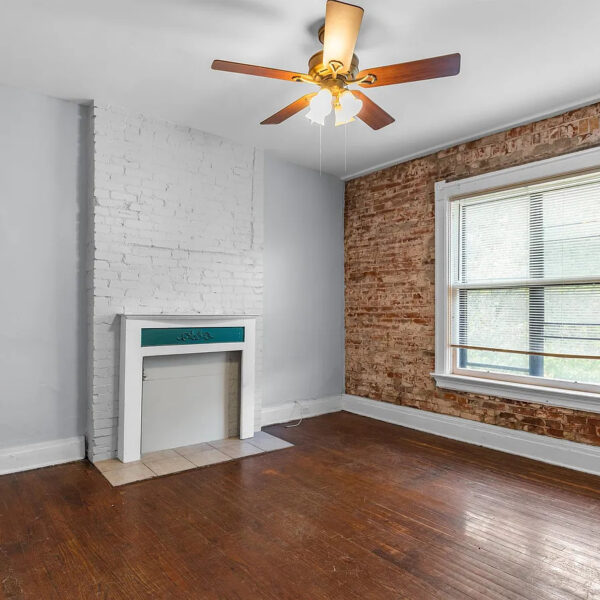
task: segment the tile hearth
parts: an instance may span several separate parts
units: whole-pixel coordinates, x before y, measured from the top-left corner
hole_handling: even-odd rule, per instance
[[[159,476],[233,460],[247,456],[260,454],[293,446],[293,444],[280,439],[265,432],[260,431],[255,433],[254,437],[242,440],[238,438],[232,438],[148,453],[142,456],[140,461],[124,463],[117,459],[111,459],[98,462],[94,464],[112,486],[118,486]]]

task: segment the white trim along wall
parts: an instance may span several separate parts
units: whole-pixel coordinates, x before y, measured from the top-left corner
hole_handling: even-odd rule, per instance
[[[0,475],[16,472],[23,471],[80,460],[85,457],[85,441],[82,435],[73,437],[30,444],[14,447],[0,449]]]
[[[417,430],[468,443],[592,474],[600,475],[600,447],[559,439],[455,417],[345,394],[342,400],[342,410]]]
[[[600,447],[567,441],[444,415],[346,394],[341,394],[320,398],[307,399],[278,406],[262,408],[262,427],[272,424],[298,421],[300,417],[305,418],[337,412],[342,410],[370,418],[489,448],[600,476]],[[83,436],[0,450],[0,475],[78,460],[84,458],[84,443]]]
[[[269,409],[263,409],[262,425],[280,422],[295,422],[301,415],[305,418],[340,411],[344,411],[452,439],[504,452],[579,471],[600,475],[600,447],[530,433],[431,412],[347,394],[322,398],[304,400],[295,404],[277,407],[277,412]],[[397,434],[402,435],[401,429]]]

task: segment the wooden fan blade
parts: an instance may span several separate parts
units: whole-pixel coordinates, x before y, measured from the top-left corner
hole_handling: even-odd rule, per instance
[[[279,124],[302,110],[308,106],[310,101],[317,93],[310,93],[296,100],[276,113],[272,115],[260,123],[261,125],[274,124]]]
[[[220,60],[214,60],[211,66],[212,70],[217,70],[244,74],[278,79],[292,81],[294,81],[294,77],[303,75],[299,73],[265,67]]]
[[[362,91],[352,90],[352,94],[362,101],[363,103],[361,110],[356,116],[368,125],[375,130],[379,129],[392,123],[396,120],[378,105],[368,98]]]
[[[350,71],[352,58],[364,11],[361,7],[334,0],[328,0],[326,6],[326,12],[323,51],[323,64],[328,65],[330,61],[338,61],[343,64],[339,71],[345,73]]]
[[[357,79],[370,74],[374,74],[377,78],[375,82],[371,84],[365,82],[358,84],[362,87],[375,87],[436,78],[457,75],[460,70],[460,64],[461,58],[460,54],[456,53],[432,58],[363,70],[357,74]]]

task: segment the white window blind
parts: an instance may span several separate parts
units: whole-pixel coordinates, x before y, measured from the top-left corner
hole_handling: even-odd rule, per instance
[[[600,239],[600,172],[579,175],[453,200],[451,204],[450,289],[452,321],[451,344],[456,350],[457,368],[502,372],[582,382],[600,383]]]

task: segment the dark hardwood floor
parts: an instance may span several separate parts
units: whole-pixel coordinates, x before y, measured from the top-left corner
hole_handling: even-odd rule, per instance
[[[12,599],[105,599],[169,598],[281,600],[432,599],[600,599],[600,478],[594,477],[343,413],[306,420],[298,428],[270,427],[266,430],[297,445],[293,448],[115,488],[87,461],[0,477],[0,597]]]

